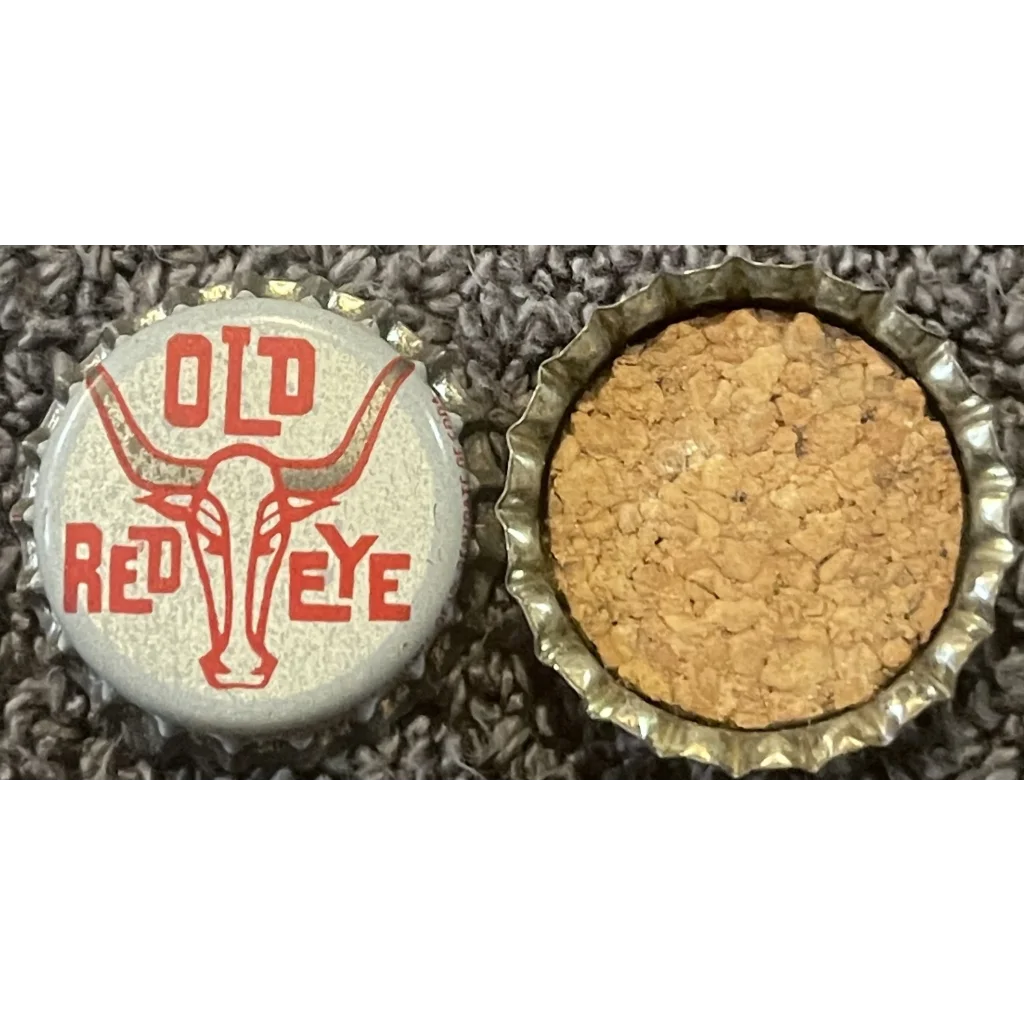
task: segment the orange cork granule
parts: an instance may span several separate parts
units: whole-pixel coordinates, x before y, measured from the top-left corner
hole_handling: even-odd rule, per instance
[[[751,729],[813,718],[864,702],[905,664],[942,618],[953,586],[962,529],[962,482],[944,428],[926,413],[923,390],[866,343],[803,312],[794,316],[744,310],[673,325],[648,344],[630,349],[613,362],[610,376],[577,404],[552,463],[548,527],[557,580],[574,617],[608,667],[639,692],[705,719]]]

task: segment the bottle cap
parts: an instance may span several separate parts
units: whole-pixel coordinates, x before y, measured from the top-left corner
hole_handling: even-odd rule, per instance
[[[227,286],[192,294],[192,305],[165,306],[137,322],[133,334],[111,331],[29,445],[33,456],[24,497],[16,510],[25,550],[22,584],[46,598],[43,614],[55,639],[78,653],[98,680],[164,722],[219,736],[265,735],[304,729],[365,702],[402,673],[432,639],[445,617],[466,550],[470,502],[456,419],[448,413],[416,356],[423,345],[400,325],[384,340],[359,299],[284,282],[264,282],[243,292]]]
[[[508,433],[509,467],[497,514],[506,536],[509,593],[521,604],[542,662],[558,671],[582,697],[590,714],[646,740],[659,755],[689,757],[739,775],[760,769],[817,770],[833,757],[889,743],[907,721],[953,693],[960,671],[978,645],[994,631],[1000,583],[1020,551],[1009,529],[1014,478],[998,444],[996,408],[974,391],[952,343],[926,330],[882,291],[861,288],[810,265],[776,266],[732,258],[717,266],[654,278],[648,288],[598,312],[564,350],[543,364],[525,413]],[[856,603],[861,585],[881,604],[878,614],[921,640],[915,651],[903,640],[887,643]],[[870,383],[872,396],[900,390],[889,433],[856,398]],[[793,320],[794,336],[759,323],[762,309],[814,314]],[[841,370],[827,384],[840,412],[818,416],[818,403],[833,401],[811,381],[838,368],[837,347],[845,347]],[[846,329],[878,350],[874,358],[822,330],[816,319]],[[912,487],[896,474],[921,463],[944,485]],[[880,564],[883,553],[891,584],[868,572],[855,584],[842,574],[853,565]],[[814,323],[823,363],[814,367],[800,357],[810,339],[795,336]],[[913,526],[928,533],[936,550],[907,558],[908,549]],[[926,395],[949,435],[947,444],[937,424],[914,411]],[[964,518],[959,560],[941,541]],[[734,314],[697,328],[693,319],[725,310]],[[848,688],[843,702],[831,699],[836,679]],[[890,361],[912,378],[896,385]],[[874,549],[860,539],[869,516]],[[932,565],[949,556],[956,573]],[[864,458],[871,471],[846,472]],[[805,456],[816,472],[796,468]],[[615,387],[596,400],[609,377]],[[668,422],[680,425],[667,441]]]

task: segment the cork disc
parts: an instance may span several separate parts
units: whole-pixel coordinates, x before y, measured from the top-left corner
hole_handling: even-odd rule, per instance
[[[819,717],[866,701],[904,666],[940,622],[954,583],[963,519],[961,478],[944,427],[927,414],[923,389],[865,342],[804,313],[794,315],[742,310],[671,326],[650,343],[627,350],[613,363],[609,377],[578,402],[551,464],[548,528],[557,581],[573,616],[606,665],[640,693],[700,718],[744,728],[759,728]]]

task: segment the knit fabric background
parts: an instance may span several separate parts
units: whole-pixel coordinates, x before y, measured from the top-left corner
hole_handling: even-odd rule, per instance
[[[148,247],[0,247],[0,339],[4,354],[0,399],[0,585],[5,596],[0,609],[0,778],[165,778],[222,777],[429,778],[717,778],[723,773],[682,760],[661,760],[613,726],[588,720],[571,688],[535,661],[526,624],[500,582],[500,566],[474,570],[461,590],[463,625],[432,652],[424,681],[400,688],[372,720],[324,729],[302,750],[280,741],[246,747],[229,758],[214,742],[180,735],[161,742],[147,716],[121,702],[94,709],[75,681],[82,671],[77,658],[48,653],[35,620],[14,588],[21,555],[7,516],[22,489],[22,439],[39,424],[53,398],[53,372],[88,353],[103,322],[156,305],[171,286],[206,286],[245,271],[294,280],[315,273],[359,296],[386,301],[397,316],[429,341],[458,347],[466,354],[473,391],[491,407],[491,444],[499,466],[506,456],[503,431],[523,409],[538,363],[574,336],[595,306],[616,301],[645,285],[656,272],[709,265],[733,253],[775,262],[813,261],[857,283],[891,286],[907,309],[952,338],[976,388],[996,403],[1005,453],[1020,479],[1024,472],[1024,247],[459,246]],[[891,746],[831,762],[818,777],[1018,778],[1024,766],[1024,648],[1017,645],[1024,583],[1014,567],[1000,597],[998,630],[963,673],[955,701],[930,710],[905,729]],[[491,500],[484,500],[478,514],[489,516]]]

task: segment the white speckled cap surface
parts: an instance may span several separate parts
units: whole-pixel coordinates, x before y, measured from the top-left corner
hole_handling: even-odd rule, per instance
[[[42,454],[32,521],[41,579],[50,608],[65,637],[96,675],[146,711],[190,729],[224,735],[266,734],[309,727],[366,700],[401,673],[433,637],[457,580],[466,543],[467,485],[455,429],[418,364],[402,357],[370,327],[309,303],[241,297],[177,310],[124,339],[75,386]]]

